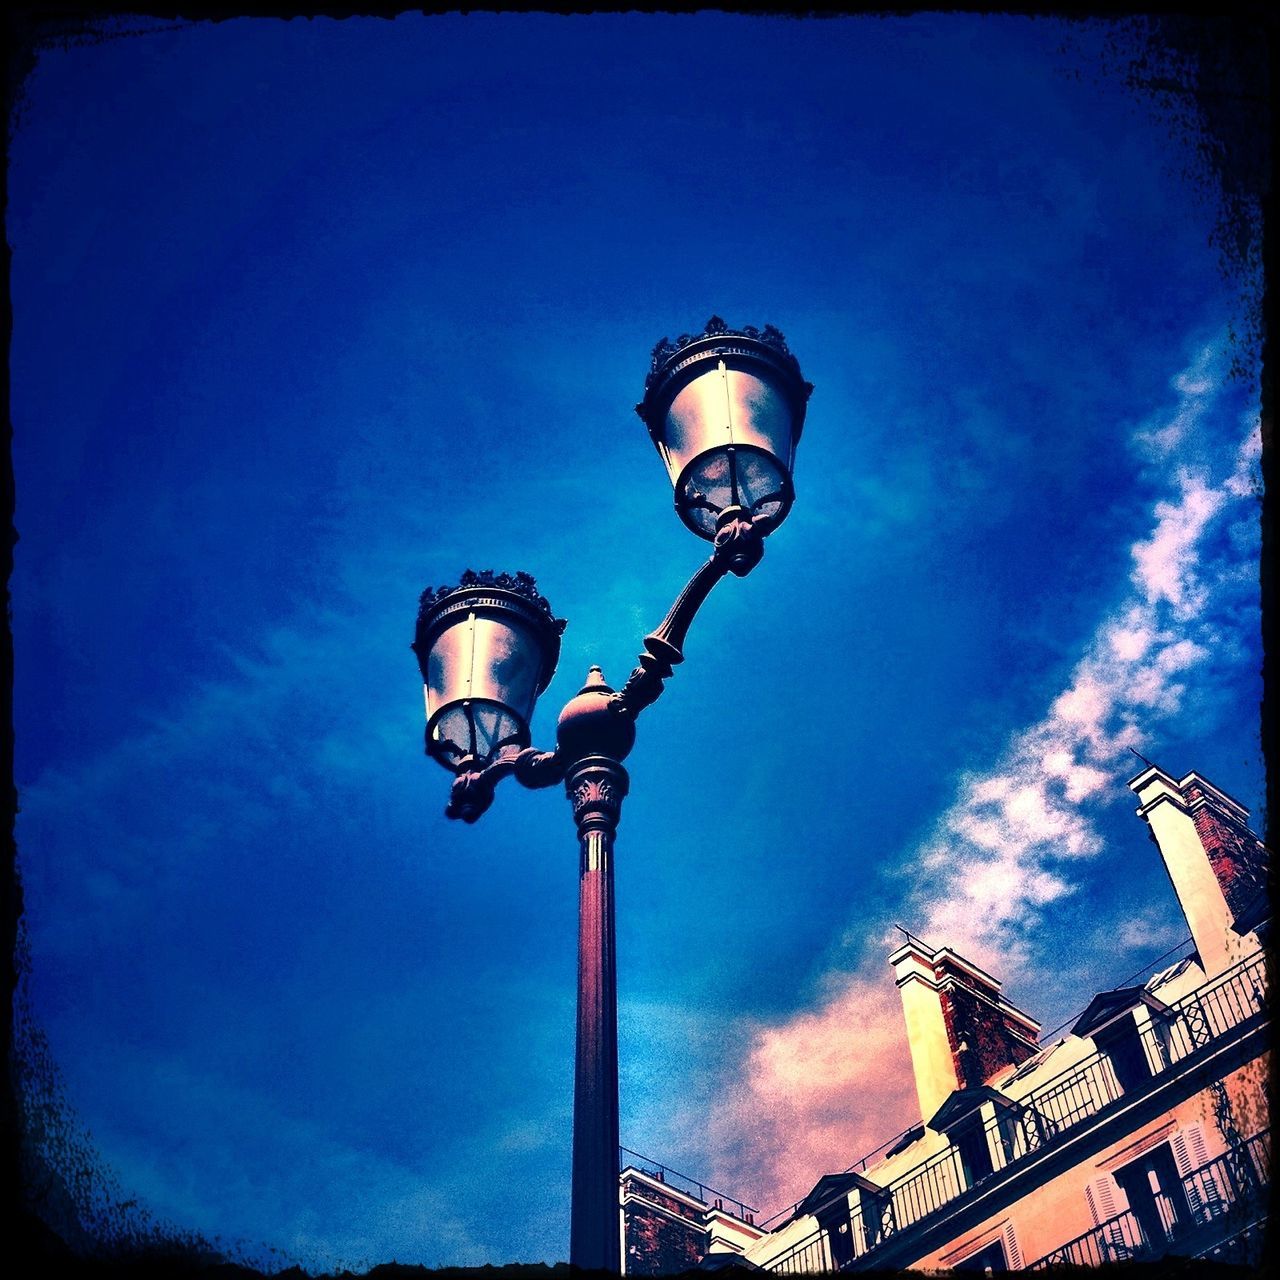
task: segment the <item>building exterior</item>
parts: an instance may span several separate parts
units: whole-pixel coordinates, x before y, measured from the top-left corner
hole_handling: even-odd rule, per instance
[[[703,1266],[731,1261],[780,1273],[897,1269],[1003,1271],[1178,1255],[1257,1264],[1261,1256],[1270,1184],[1270,1142],[1267,1085],[1270,1031],[1264,945],[1268,937],[1267,853],[1237,802],[1194,772],[1178,780],[1152,765],[1130,782],[1187,921],[1196,951],[1142,983],[1096,994],[1065,1036],[1041,1046],[1038,1023],[1003,997],[999,980],[948,947],[933,948],[911,936],[888,958],[901,996],[922,1122],[871,1163],[821,1177],[785,1220],[765,1231],[743,1218],[730,1230],[710,1225],[713,1206],[693,1195],[676,1213],[685,1227],[656,1222],[634,1169],[623,1174],[623,1217],[630,1251],[624,1266],[636,1274],[686,1269],[701,1248]],[[670,1242],[685,1231],[681,1255]]]
[[[638,1162],[627,1164],[620,1176],[624,1272],[636,1275],[664,1275],[686,1271],[722,1259],[740,1264],[742,1252],[766,1234],[756,1224],[753,1208],[634,1153],[626,1152]]]

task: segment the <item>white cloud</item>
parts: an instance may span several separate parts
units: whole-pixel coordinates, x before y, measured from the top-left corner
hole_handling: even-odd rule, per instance
[[[1203,608],[1205,594],[1196,577],[1197,561],[1195,548],[1207,525],[1231,495],[1226,485],[1212,489],[1202,476],[1180,468],[1177,478],[1181,493],[1178,501],[1158,503],[1155,509],[1157,524],[1151,537],[1131,548],[1135,565],[1133,580],[1142,590],[1149,606],[1167,600],[1179,619],[1191,618]]]
[[[756,1027],[741,1076],[710,1111],[710,1142],[719,1155],[711,1178],[714,1183],[754,1194],[767,1213],[799,1198],[822,1174],[845,1166],[913,1121],[917,1109],[912,1077],[900,1068],[908,1053],[897,994],[882,959],[847,976],[840,990],[815,1011],[801,1013],[778,1027]],[[874,1091],[867,1090],[868,1078],[878,1081]]]
[[[1222,347],[1217,343],[1210,343],[1202,347],[1190,365],[1170,379],[1170,386],[1179,393],[1179,400],[1173,412],[1153,415],[1134,433],[1132,442],[1137,449],[1153,460],[1162,460],[1184,444],[1200,423],[1221,375],[1224,362]]]
[[[1255,416],[1247,424],[1248,430],[1237,453],[1235,467],[1232,474],[1227,480],[1224,487],[1234,496],[1241,497],[1251,495],[1261,498],[1261,481],[1260,468],[1262,449],[1260,422]]]
[[[1156,955],[1182,942],[1186,936],[1186,929],[1182,920],[1172,921],[1162,918],[1162,913],[1154,909],[1150,909],[1137,915],[1125,917],[1120,923],[1119,929],[1110,935],[1110,941],[1116,950],[1140,952]]]

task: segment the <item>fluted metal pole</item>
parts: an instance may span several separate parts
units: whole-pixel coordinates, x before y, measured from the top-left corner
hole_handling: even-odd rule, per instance
[[[629,781],[620,763],[603,756],[588,756],[571,767],[565,779],[580,839],[578,989],[574,1109],[570,1259],[571,1267],[617,1273],[620,1269],[618,1166],[619,1137],[616,960],[613,858],[614,836]]]

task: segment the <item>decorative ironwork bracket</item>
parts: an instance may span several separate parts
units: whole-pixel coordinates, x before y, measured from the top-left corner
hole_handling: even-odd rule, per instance
[[[634,720],[643,709],[657,700],[674,667],[683,661],[683,647],[689,626],[713,587],[727,573],[744,577],[763,556],[763,539],[769,528],[768,517],[753,517],[743,508],[727,508],[722,514],[714,542],[713,554],[697,571],[677,598],[659,627],[643,640],[645,652],[639,655],[638,663],[620,691],[609,700],[610,709]]]
[[[445,812],[446,817],[473,824],[492,804],[496,786],[504,777],[513,776],[527,788],[536,789],[554,785],[563,780],[567,766],[557,753],[540,751],[535,748],[526,748],[521,750],[501,753],[493,762],[480,770],[464,770],[455,777]]]

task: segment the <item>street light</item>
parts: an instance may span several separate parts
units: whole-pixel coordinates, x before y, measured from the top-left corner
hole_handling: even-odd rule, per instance
[[[718,317],[712,317],[702,336],[657,344],[642,403],[636,406],[671,476],[677,510],[687,525],[702,538],[713,539],[726,511],[742,508],[768,531],[784,519],[793,501],[791,472],[811,384],[805,383],[781,333],[772,327],[731,332]]]
[[[565,622],[554,618],[531,577],[468,573],[457,587],[424,592],[414,648],[422,666],[427,719],[426,752],[455,772],[465,773],[509,748],[529,746],[529,722],[537,696],[546,688],[555,669]]]
[[[687,629],[712,588],[727,572],[744,577],[763,555],[763,539],[785,519],[793,502],[792,468],[811,389],[780,332],[771,326],[733,330],[713,316],[701,334],[661,340],[653,352],[643,400],[636,406],[671,477],[677,512],[691,531],[713,543],[713,554],[694,574],[656,631],[645,637],[638,665],[616,693],[593,665],[584,684],[560,713],[553,752],[530,747],[529,724],[535,702],[553,676],[565,622],[556,618],[529,574],[465,573],[457,586],[428,589],[421,598],[414,643],[427,701],[426,753],[454,774],[446,816],[472,823],[490,806],[497,783],[510,775],[531,789],[565,783],[580,842],[578,983],[570,1260],[573,1267],[617,1272],[621,1263],[618,1224],[618,1092],[613,843],[629,779],[621,763],[635,742],[635,718],[656,699],[682,656]]]

